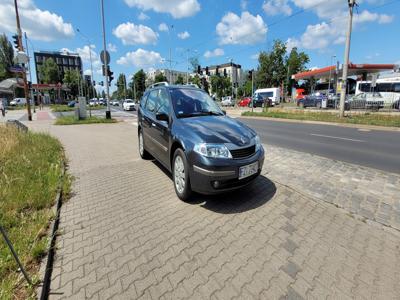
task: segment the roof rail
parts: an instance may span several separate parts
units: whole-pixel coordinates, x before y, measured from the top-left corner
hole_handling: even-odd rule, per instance
[[[149,89],[154,88],[160,86],[169,86],[168,82],[159,82],[152,84],[147,88]]]

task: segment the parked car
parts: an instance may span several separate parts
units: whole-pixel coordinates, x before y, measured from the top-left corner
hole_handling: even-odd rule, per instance
[[[19,106],[26,105],[27,103],[27,102],[26,98],[15,98],[10,102],[10,106]]]
[[[115,106],[119,106],[119,101],[117,100],[113,100],[111,103],[111,105]]]
[[[328,97],[327,96],[323,94],[318,92],[319,93],[314,93],[310,95],[305,96],[303,99],[299,99],[297,102],[297,106],[304,107],[302,108],[311,107],[315,107],[319,109],[323,106],[322,103],[322,101],[328,101]]]
[[[233,101],[231,96],[225,96],[227,97],[223,97],[221,102],[221,106],[232,106],[232,108],[235,104],[234,101]]]
[[[97,100],[93,99],[92,98],[89,102],[89,106],[92,106],[90,107],[95,106],[97,105]]]
[[[74,100],[73,100],[67,103],[68,108],[69,107],[75,107],[75,106],[77,102]]]
[[[171,173],[176,193],[179,198],[187,201],[193,191],[205,194],[215,194],[243,187],[251,182],[260,174],[264,161],[264,150],[261,144],[260,139],[254,131],[242,123],[225,115],[221,109],[206,92],[198,88],[186,86],[161,86],[146,90],[138,109],[138,125],[139,153],[142,158],[147,158],[150,154],[161,163]]]
[[[259,93],[260,94],[254,94],[253,99],[252,97],[253,103],[253,107],[271,107],[272,105],[272,99],[263,94]]]
[[[133,100],[131,99],[126,99],[123,103],[123,110],[127,111],[134,110],[135,110],[135,104]]]
[[[245,97],[247,98],[243,98],[238,104],[238,106],[243,107],[247,107],[251,105],[251,98],[249,97]]]
[[[364,92],[351,97],[347,100],[348,105],[347,105],[349,109],[371,109],[378,110],[384,107],[385,101],[381,94],[378,92]]]
[[[400,110],[400,99],[398,100],[397,100],[392,104],[392,108],[395,109],[396,109]]]
[[[254,93],[253,98],[258,99],[258,96],[260,96],[264,99],[271,99],[271,106],[274,106],[280,103],[280,88],[264,88],[262,89],[257,89]]]

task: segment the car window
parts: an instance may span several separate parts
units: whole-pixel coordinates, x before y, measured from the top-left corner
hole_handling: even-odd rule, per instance
[[[149,93],[145,93],[141,99],[140,102],[140,107],[143,108],[145,107],[146,102],[148,94]]]
[[[156,113],[164,113],[168,115],[170,114],[170,104],[168,95],[165,89],[160,89],[158,93],[158,100],[156,106]]]
[[[146,109],[150,112],[154,112],[156,107],[157,100],[159,91],[158,89],[151,91],[148,96],[148,98],[146,104]]]

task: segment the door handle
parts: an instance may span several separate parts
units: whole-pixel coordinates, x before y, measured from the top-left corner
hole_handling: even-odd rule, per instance
[[[151,127],[156,127],[156,125],[153,121],[151,125],[153,126]]]

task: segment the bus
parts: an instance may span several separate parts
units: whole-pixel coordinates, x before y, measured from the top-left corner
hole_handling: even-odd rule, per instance
[[[358,81],[356,85],[356,95],[366,92],[379,92],[385,100],[385,104],[389,104],[393,103],[400,98],[400,77],[394,77],[390,78],[381,78],[376,80],[376,86],[374,87],[371,86],[371,81]]]

